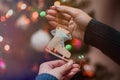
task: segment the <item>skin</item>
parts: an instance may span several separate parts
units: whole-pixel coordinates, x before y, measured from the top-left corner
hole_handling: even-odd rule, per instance
[[[60,25],[64,28],[71,32],[71,33],[73,36],[78,38],[79,39],[84,40],[84,33],[88,24],[92,18],[87,14],[83,11],[79,9],[66,6],[53,6],[48,10],[46,11],[47,13],[46,17],[51,25],[55,27],[58,25]],[[79,35],[75,36],[75,33]]]
[[[46,11],[47,13],[46,17],[51,25],[55,27],[57,27],[59,25],[64,28],[68,30],[73,36],[78,38],[79,39],[83,40],[84,38],[84,33],[88,24],[92,18],[86,14],[86,13],[79,9],[65,6],[53,6],[48,10]],[[50,74],[54,76],[59,80],[67,80],[71,79],[74,75],[75,74],[79,71],[79,67],[81,67],[77,64],[73,64],[73,62],[71,61],[67,63],[63,61],[59,60],[55,61],[52,61],[41,64],[39,72],[39,74],[46,73]],[[74,35],[77,34],[77,36]]]
[[[74,64],[73,61],[70,61],[67,63],[62,60],[55,60],[53,61],[49,61],[44,63],[40,65],[39,74],[46,73],[50,74],[54,76],[59,80],[68,80],[74,76],[79,70],[80,66],[78,64]]]

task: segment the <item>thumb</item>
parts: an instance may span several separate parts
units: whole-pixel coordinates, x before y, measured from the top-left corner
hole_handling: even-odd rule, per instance
[[[58,11],[69,14],[70,15],[73,17],[76,17],[79,13],[80,15],[80,9],[78,9],[66,6],[55,6]]]
[[[63,75],[67,73],[72,67],[73,61],[71,59],[69,62],[65,64],[60,67],[57,68],[57,71]]]

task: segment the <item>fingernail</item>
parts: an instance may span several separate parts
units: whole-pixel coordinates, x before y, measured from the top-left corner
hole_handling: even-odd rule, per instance
[[[61,10],[61,6],[56,6],[55,5],[56,9]]]
[[[66,64],[71,65],[73,64],[73,61],[71,60]]]

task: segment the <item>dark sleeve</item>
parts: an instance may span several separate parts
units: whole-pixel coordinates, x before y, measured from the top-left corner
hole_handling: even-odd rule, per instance
[[[85,36],[84,40],[86,44],[91,45],[101,50],[104,54],[108,56],[117,63],[120,64],[120,32],[119,32],[116,30],[107,25],[97,21],[93,19],[89,22],[89,23],[86,30],[85,35]]]
[[[45,73],[38,75],[35,80],[59,80],[57,78],[52,75]]]

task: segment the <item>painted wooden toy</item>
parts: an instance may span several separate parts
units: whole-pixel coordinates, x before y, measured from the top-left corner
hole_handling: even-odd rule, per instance
[[[52,33],[54,36],[52,40],[50,41],[45,50],[53,55],[58,57],[66,61],[69,61],[71,54],[64,46],[64,42],[67,40],[71,39],[71,35],[70,35],[69,31],[66,30],[60,27],[59,27],[57,28],[55,29],[57,30],[53,30]]]

